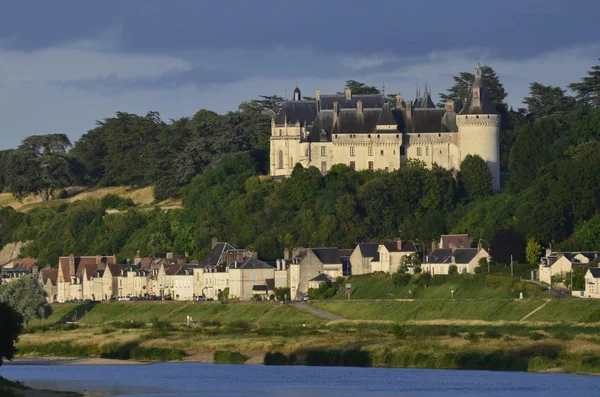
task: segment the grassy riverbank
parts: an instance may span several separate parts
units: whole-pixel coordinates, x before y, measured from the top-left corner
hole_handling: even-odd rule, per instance
[[[216,352],[228,352],[232,356],[248,358],[248,363],[262,363],[266,353],[276,354],[277,362],[316,365],[361,365],[381,367],[396,367],[575,372],[600,373],[600,325],[596,319],[600,312],[600,302],[572,300],[493,300],[433,300],[366,302],[325,301],[312,303],[313,307],[337,314],[349,320],[328,322],[288,305],[239,303],[229,304],[214,303],[148,302],[55,305],[55,312],[50,319],[32,325],[19,342],[19,355],[29,357],[97,357],[152,361],[192,361],[213,362]],[[191,315],[196,324],[185,325],[187,315]],[[542,306],[524,322],[518,321]],[[75,318],[76,324],[62,323]],[[218,353],[221,362],[223,353]]]

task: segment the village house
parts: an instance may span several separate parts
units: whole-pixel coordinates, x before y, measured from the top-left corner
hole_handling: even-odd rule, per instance
[[[375,243],[359,243],[352,252],[350,256],[351,270],[351,275],[358,275],[372,273],[373,271],[371,265],[372,261],[378,253],[379,244]]]
[[[590,267],[587,271],[584,277],[585,283],[585,297],[592,298],[600,298],[600,268],[596,267]]]
[[[456,266],[457,270],[459,274],[471,273],[475,273],[475,269],[479,266],[479,262],[482,258],[489,260],[489,253],[481,247],[481,243],[479,243],[477,248],[437,248],[425,256],[425,260],[422,264],[422,271],[430,273],[432,275],[445,275],[449,274],[450,266]]]
[[[569,273],[575,268],[581,266],[590,266],[598,263],[598,252],[560,252],[562,251],[553,252],[548,248],[544,257],[541,258],[539,268],[539,281],[552,285],[552,276],[558,276],[562,278]]]
[[[57,297],[58,287],[57,283],[58,271],[57,269],[53,269],[48,266],[40,270],[38,276],[38,280],[42,285],[45,292],[47,301],[51,303],[57,302]]]
[[[34,258],[29,257],[27,258],[16,258],[11,260],[3,265],[0,269],[0,284],[9,282],[17,279],[24,276],[30,276],[37,277],[39,270],[40,266]]]
[[[371,272],[378,272],[395,273],[400,268],[401,260],[404,256],[411,255],[418,252],[415,244],[411,241],[403,241],[399,238],[394,240],[385,242],[378,245],[377,252],[373,259],[371,261]]]
[[[61,303],[75,299],[80,300],[84,299],[83,280],[84,282],[84,276],[89,287],[89,281],[88,277],[92,277],[99,270],[104,271],[107,265],[116,263],[116,256],[102,256],[98,255],[94,256],[78,256],[70,255],[69,257],[59,257],[57,289],[57,301]],[[96,300],[102,299],[91,293],[86,294],[86,299],[90,299],[92,294]]]

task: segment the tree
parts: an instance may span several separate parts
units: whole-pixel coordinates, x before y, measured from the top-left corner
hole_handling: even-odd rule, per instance
[[[575,98],[565,95],[565,91],[559,87],[547,86],[536,82],[530,83],[530,89],[529,96],[525,97],[523,101],[527,106],[530,114],[536,118],[558,114],[571,110],[575,104]]]
[[[457,275],[458,273],[458,269],[456,265],[450,265],[448,271],[448,275]]]
[[[380,90],[373,86],[369,86],[364,83],[353,80],[347,80],[345,86],[346,89],[350,89],[352,95],[359,95],[376,94],[380,94]],[[342,95],[345,93],[338,92],[338,94]]]
[[[419,254],[415,252],[409,255],[405,255],[401,257],[400,262],[400,268],[404,271],[406,271],[410,268],[419,268],[421,265]]]
[[[0,285],[0,302],[3,302],[10,306],[21,315],[25,324],[28,324],[31,319],[38,318],[46,318],[51,314],[52,310],[51,306],[47,302],[45,293],[41,284],[36,280],[30,277],[21,277],[19,279]]]
[[[482,66],[482,80],[491,99],[499,113],[504,115],[508,110],[508,108],[504,101],[507,95],[505,90],[496,73],[492,67],[488,66]],[[473,84],[475,77],[474,73],[466,72],[460,72],[458,76],[453,76],[454,81],[454,85],[447,90],[447,93],[440,93],[440,102],[438,106],[444,106],[447,100],[451,99],[455,100],[460,99],[464,101],[468,97],[469,89]]]
[[[16,352],[15,344],[18,342],[18,337],[22,331],[23,321],[22,316],[9,305],[5,303],[0,302],[0,327],[0,367],[2,364],[4,359],[11,360]]]
[[[588,76],[582,78],[582,81],[578,83],[573,83],[569,85],[570,89],[576,92],[576,98],[580,100],[589,106],[596,108],[600,108],[600,65],[595,65],[587,72]]]
[[[11,166],[8,170],[7,180],[9,189],[15,197],[21,200],[28,194],[40,195],[44,201],[49,200],[56,191],[64,192],[66,187],[70,185],[76,178],[79,168],[75,159],[68,157],[67,150],[71,145],[67,136],[63,134],[44,135],[30,136],[23,141],[19,148],[13,151],[9,161]]]
[[[277,95],[273,95],[269,96],[259,95],[260,100],[255,101],[262,107],[263,111],[267,111],[271,112],[276,115],[279,113],[286,99]]]
[[[492,192],[492,175],[491,171],[484,160],[478,155],[467,155],[462,162],[460,166],[460,170],[458,174],[459,183],[470,201],[474,201],[489,196]]]
[[[529,264],[534,264],[538,263],[541,253],[541,246],[535,238],[529,237],[527,241],[526,250],[525,248],[526,254],[526,259]]]
[[[525,258],[525,247],[526,243],[523,235],[514,229],[510,229],[500,229],[490,240],[490,254],[496,262],[506,264],[510,263],[511,259],[520,264]]]

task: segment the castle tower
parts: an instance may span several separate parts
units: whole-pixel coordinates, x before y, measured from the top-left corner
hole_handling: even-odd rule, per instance
[[[478,59],[475,66],[475,78],[466,102],[456,118],[458,129],[459,159],[460,163],[468,155],[478,155],[486,162],[492,173],[493,180],[492,184],[494,191],[500,190],[499,134],[501,119],[483,83],[481,66]]]
[[[301,92],[299,88],[297,87],[296,87],[293,93],[294,97],[294,101],[300,101],[301,99]]]

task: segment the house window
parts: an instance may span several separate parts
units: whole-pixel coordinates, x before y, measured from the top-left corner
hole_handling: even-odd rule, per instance
[[[283,169],[283,165],[284,159],[283,151],[281,149],[278,153],[278,169]]]
[[[321,146],[321,156],[326,156],[326,146]]]
[[[368,164],[368,168],[369,170],[373,170],[374,168],[374,163],[373,161],[369,161]]]
[[[355,156],[355,147],[350,147],[350,156]]]
[[[350,163],[350,167],[353,171],[354,170],[356,169],[355,164],[354,160],[353,162],[352,160]]]
[[[428,146],[425,147],[426,151],[425,149],[425,155],[428,156],[429,154],[429,150]]]
[[[322,163],[321,161],[321,172],[322,174],[326,174],[327,170],[327,162],[323,161]]]
[[[373,156],[373,148],[374,147],[370,146],[368,148],[368,156]]]
[[[417,147],[417,156],[422,156],[422,149],[421,147]]]
[[[384,155],[384,150],[381,150],[380,153],[382,155]]]
[[[282,129],[279,129],[279,136],[282,136]]]

